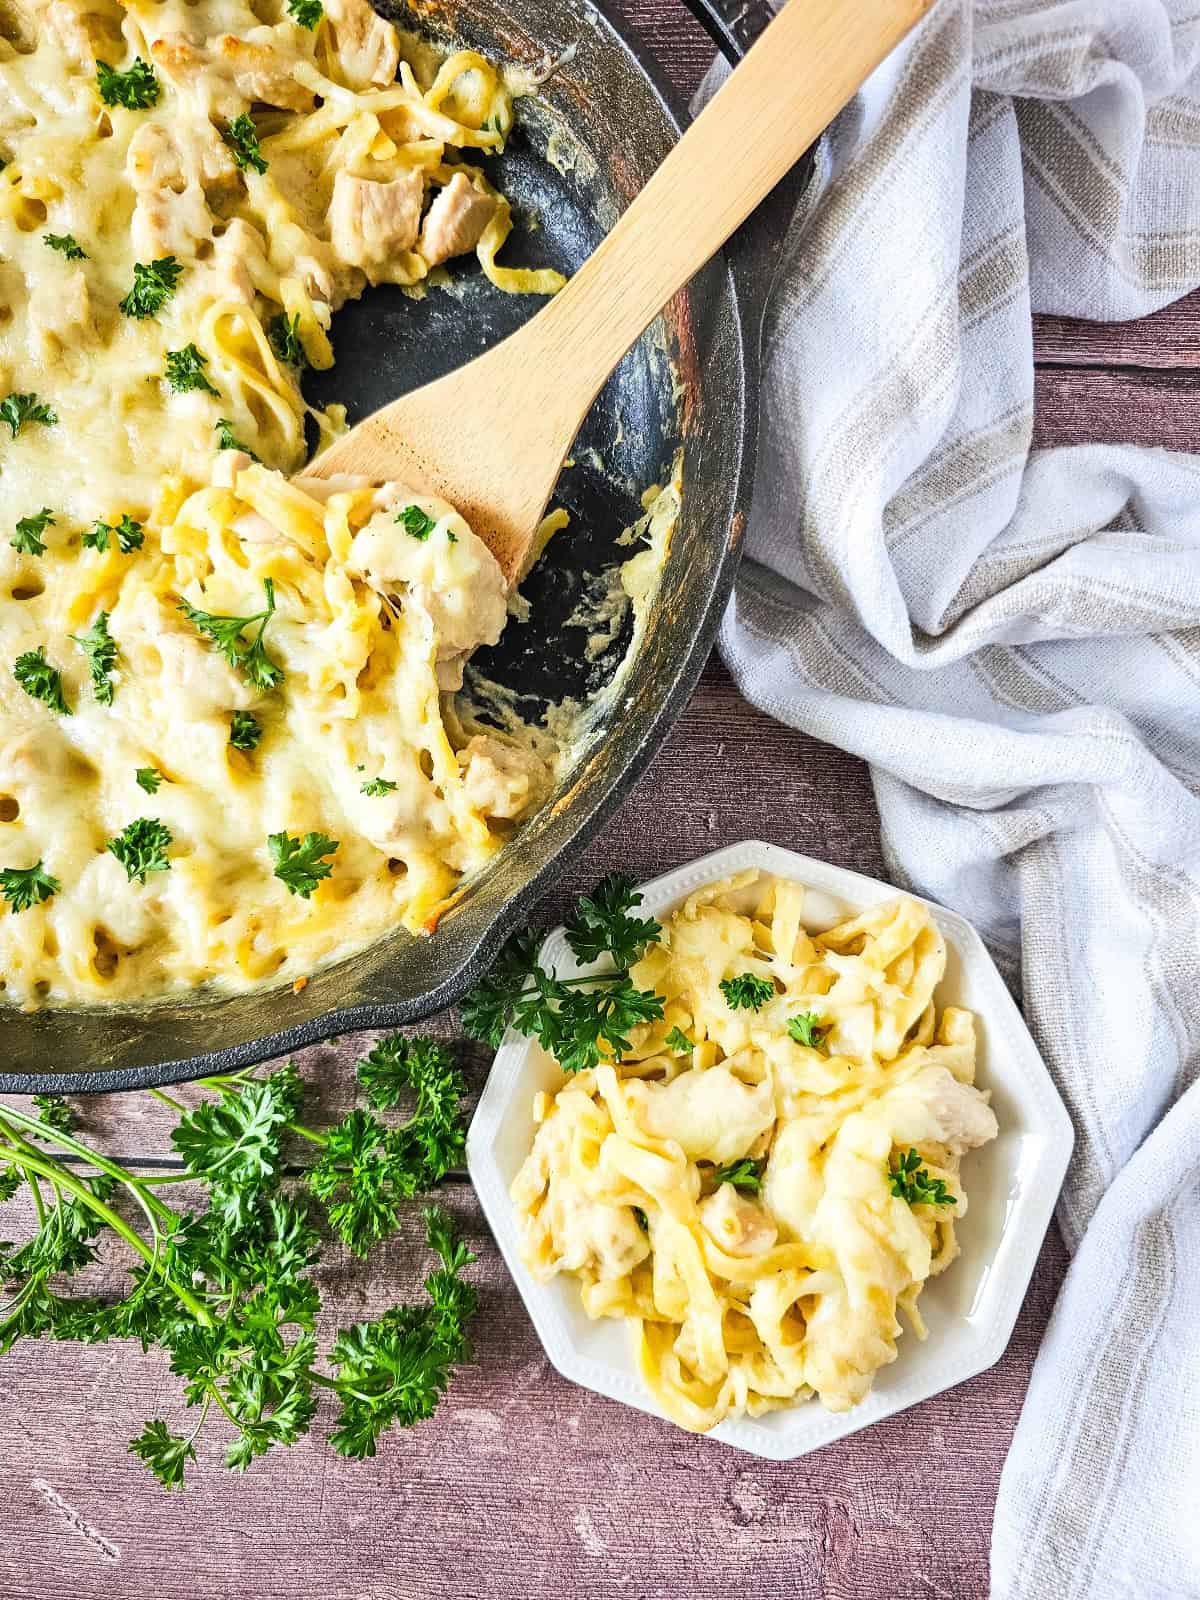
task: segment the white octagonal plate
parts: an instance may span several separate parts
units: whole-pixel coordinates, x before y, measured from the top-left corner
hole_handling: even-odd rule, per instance
[[[977,1014],[980,1046],[978,1085],[990,1090],[1000,1132],[996,1141],[965,1156],[962,1177],[970,1207],[958,1230],[962,1253],[946,1272],[928,1283],[919,1303],[930,1334],[924,1344],[906,1329],[895,1363],[880,1369],[869,1397],[851,1412],[833,1415],[813,1399],[757,1419],[726,1421],[708,1435],[766,1458],[791,1459],[944,1390],[995,1364],[1007,1345],[1064,1177],[1073,1144],[1072,1124],[1015,1004],[976,931],[962,917],[927,901],[947,944],[947,969],[936,1000],[969,1008]],[[563,1075],[539,1044],[510,1031],[502,1042],[468,1135],[468,1168],[487,1219],[551,1362],[563,1375],[587,1388],[656,1415],[660,1414],[637,1374],[630,1332],[622,1321],[589,1319],[582,1308],[577,1280],[564,1274],[545,1284],[536,1281],[521,1262],[518,1229],[508,1190],[533,1141],[532,1101],[537,1090],[559,1088]],[[825,928],[899,892],[892,886],[769,844],[747,841],[715,852],[642,885],[645,910],[663,920],[695,889],[753,866],[808,887],[804,920],[812,931]],[[567,976],[578,969],[560,928],[547,939],[542,961]]]

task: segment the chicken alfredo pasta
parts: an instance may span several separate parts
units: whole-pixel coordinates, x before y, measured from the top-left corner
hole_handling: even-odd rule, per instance
[[[865,1398],[878,1368],[896,1359],[900,1309],[924,1338],[917,1302],[923,1285],[956,1257],[955,1223],[968,1204],[958,1173],[963,1153],[994,1138],[998,1129],[986,1094],[976,1088],[973,1014],[951,1006],[938,1013],[933,996],[946,964],[943,940],[924,905],[903,897],[817,935],[805,932],[803,886],[751,872],[694,893],[631,972],[633,983],[662,997],[664,1015],[630,1034],[632,1049],[568,1080],[555,1096],[538,1095],[534,1145],[513,1186],[527,1265],[539,1279],[575,1273],[588,1315],[628,1318],[636,1332],[641,1373],[664,1412],[682,1426],[701,1432],[732,1415],[757,1415],[816,1394],[829,1410],[844,1411]]]
[[[138,998],[214,979],[231,988],[299,974],[396,924],[429,927],[461,874],[481,865],[547,782],[541,763],[493,737],[464,738],[444,704],[472,647],[497,639],[505,619],[505,590],[494,558],[448,505],[360,482],[287,481],[304,462],[306,415],[327,435],[341,418],[308,411],[298,384],[303,366],[329,367],[331,313],[370,283],[419,287],[446,258],[473,250],[489,279],[506,291],[553,293],[560,276],[497,263],[511,218],[475,159],[501,149],[512,122],[512,94],[493,66],[470,51],[442,60],[355,0],[0,0],[0,984],[16,1004]]]

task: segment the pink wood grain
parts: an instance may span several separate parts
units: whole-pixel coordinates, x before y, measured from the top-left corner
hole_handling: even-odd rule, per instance
[[[462,1375],[432,1423],[388,1440],[375,1462],[340,1463],[316,1437],[232,1480],[209,1445],[186,1497],[167,1497],[124,1449],[147,1415],[179,1416],[165,1363],[134,1348],[20,1347],[0,1364],[1,1595],[7,1600],[189,1600],[298,1592],[345,1600],[497,1600],[741,1596],[762,1600],[984,1600],[992,1509],[1001,1468],[1024,1395],[1031,1364],[1067,1262],[1056,1234],[1047,1239],[1010,1349],[995,1368],[961,1387],[794,1464],[764,1464],[577,1390],[549,1369],[464,1182],[446,1193],[479,1255],[478,1365]],[[645,876],[725,842],[755,834],[871,873],[881,872],[878,826],[869,779],[860,763],[765,719],[741,703],[722,668],[712,664],[679,727],[639,789],[545,909],[551,921],[574,892],[614,865]],[[1039,322],[1038,442],[1051,445],[1098,438],[1199,449],[1200,296],[1122,329],[1046,318]],[[347,1322],[413,1290],[424,1268],[415,1234],[390,1248],[369,1274],[332,1263],[323,1286],[330,1318]],[[710,53],[703,35],[673,0],[626,0],[625,9],[680,93],[691,92]],[[89,1101],[83,1112],[87,1131],[130,1156],[163,1155],[166,1119],[152,1100]],[[322,1114],[335,1115],[349,1102],[354,1040],[304,1053]],[[471,1048],[464,1059],[476,1085],[486,1070],[486,1052]],[[453,1017],[435,1027],[453,1038]]]

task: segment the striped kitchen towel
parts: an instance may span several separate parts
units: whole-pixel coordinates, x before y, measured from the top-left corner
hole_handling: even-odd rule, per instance
[[[1078,1141],[1058,1217],[1074,1259],[1042,1350],[1000,1487],[991,1556],[995,1600],[1176,1600],[1200,1595],[1200,658],[1200,458],[1122,446],[1030,450],[1034,400],[1031,311],[1118,320],[1150,312],[1200,284],[1200,9],[1185,0],[943,0],[821,141],[815,175],[784,242],[767,303],[759,461],[743,569],[720,646],[745,695],[765,711],[870,762],[892,876],[972,918],[1021,992],[1026,1016],[1075,1120]]]

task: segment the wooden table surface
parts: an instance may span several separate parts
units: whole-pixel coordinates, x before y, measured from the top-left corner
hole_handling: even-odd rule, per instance
[[[21,1345],[0,1363],[0,1595],[5,1600],[188,1600],[302,1592],[344,1600],[501,1600],[727,1596],[788,1600],[979,1600],[986,1595],[990,1525],[999,1475],[1066,1259],[1056,1234],[1046,1240],[1010,1349],[994,1369],[931,1401],[794,1463],[764,1463],[576,1389],[550,1369],[464,1180],[446,1196],[478,1255],[477,1364],[460,1375],[433,1421],[388,1437],[374,1462],[343,1463],[315,1435],[234,1478],[222,1469],[214,1436],[183,1497],[162,1492],[125,1447],[149,1415],[180,1416],[165,1361],[128,1346]],[[868,773],[859,762],[769,721],[743,704],[715,660],[671,739],[633,797],[562,885],[548,918],[604,870],[618,866],[642,878],[725,842],[756,835],[870,873],[881,873],[877,820]],[[1200,294],[1141,322],[1111,328],[1043,318],[1038,328],[1038,443],[1060,444],[1100,439],[1200,450]],[[321,1283],[331,1319],[347,1323],[413,1291],[425,1267],[414,1231],[377,1258],[370,1294],[335,1261]],[[672,0],[634,0],[625,10],[682,89],[695,85],[710,53],[704,37]],[[163,1152],[167,1124],[151,1099],[86,1101],[83,1132],[130,1156]],[[356,1040],[305,1052],[303,1066],[333,1110],[347,1098]],[[476,1085],[486,1072],[486,1052],[466,1052]]]

